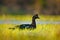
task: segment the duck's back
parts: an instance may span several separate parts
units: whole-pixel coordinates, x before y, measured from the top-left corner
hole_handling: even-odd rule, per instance
[[[22,24],[21,26],[20,24],[20,29],[28,28],[32,28],[32,25],[30,24]]]

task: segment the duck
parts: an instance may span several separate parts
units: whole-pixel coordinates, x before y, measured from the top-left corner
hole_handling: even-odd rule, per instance
[[[23,24],[16,26],[20,29],[24,29],[26,28],[29,29],[33,29],[31,28],[35,29],[36,27],[36,21],[34,20],[39,19],[38,14],[35,14],[32,18],[32,23],[30,24]]]
[[[20,29],[26,29],[24,28],[31,29],[35,29],[36,27],[36,19],[40,19],[39,18],[38,14],[36,14],[32,17],[32,21],[31,24],[23,24],[15,26],[16,27],[18,27]],[[13,27],[12,29],[14,29]],[[11,28],[10,27],[10,29],[11,29]]]

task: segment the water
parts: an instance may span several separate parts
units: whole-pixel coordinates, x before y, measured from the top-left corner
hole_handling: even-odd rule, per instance
[[[12,20],[0,20],[0,24],[31,24],[31,21],[24,21]],[[36,21],[36,24],[60,24],[60,21]]]

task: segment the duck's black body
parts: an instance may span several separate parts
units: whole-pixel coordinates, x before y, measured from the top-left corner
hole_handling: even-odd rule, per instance
[[[20,29],[26,29],[24,28],[31,29],[35,29],[36,28],[36,24],[35,19],[39,18],[38,15],[39,14],[37,14],[33,16],[32,19],[32,23],[30,24],[25,24],[17,25],[16,27]]]
[[[23,24],[19,26],[20,29],[24,29],[25,28],[30,29],[28,28],[33,28],[33,25],[29,24]]]
[[[22,24],[18,26],[20,28],[18,29],[23,29],[27,28],[28,29],[32,28],[35,29],[36,28],[36,24],[35,19],[39,18],[38,15],[39,14],[37,14],[33,16],[32,19],[32,23],[30,24]]]

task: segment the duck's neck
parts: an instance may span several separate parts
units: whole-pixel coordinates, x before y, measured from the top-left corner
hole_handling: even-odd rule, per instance
[[[34,18],[32,18],[32,24],[35,29],[36,27],[36,23]]]

